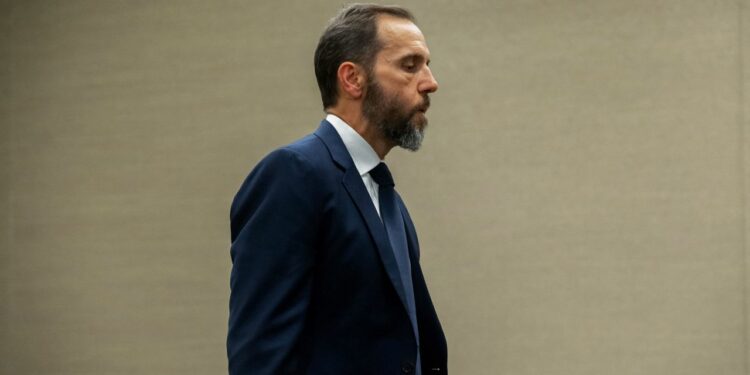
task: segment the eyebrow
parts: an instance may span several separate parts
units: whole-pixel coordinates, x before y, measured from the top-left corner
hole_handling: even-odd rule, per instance
[[[405,61],[411,59],[426,60],[426,65],[429,65],[431,60],[428,58],[424,58],[426,57],[422,54],[418,53],[410,53],[398,59],[400,61]]]

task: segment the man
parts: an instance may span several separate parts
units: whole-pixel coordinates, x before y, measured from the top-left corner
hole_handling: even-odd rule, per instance
[[[447,346],[419,264],[419,248],[415,228],[404,205],[397,193],[386,165],[381,162],[394,145],[413,150],[419,149],[427,123],[428,95],[439,88],[428,66],[430,55],[424,38],[407,9],[358,3],[344,8],[325,29],[315,53],[315,71],[327,117],[313,134],[271,153],[256,166],[237,193],[231,209],[232,263],[229,329],[227,343],[230,375],[283,374],[446,374]]]

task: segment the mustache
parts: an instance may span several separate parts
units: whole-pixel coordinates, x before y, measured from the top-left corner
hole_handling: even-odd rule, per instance
[[[430,99],[428,95],[425,95],[424,94],[422,103],[416,107],[417,110],[425,112],[429,109],[430,105]]]

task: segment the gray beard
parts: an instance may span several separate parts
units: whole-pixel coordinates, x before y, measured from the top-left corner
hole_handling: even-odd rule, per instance
[[[417,151],[421,146],[424,136],[424,129],[418,129],[408,120],[399,126],[388,125],[384,123],[381,123],[377,125],[383,134],[389,139],[395,142],[399,146],[410,151]]]
[[[399,107],[397,100],[392,99],[390,100],[386,99],[380,86],[372,80],[367,85],[367,93],[363,103],[363,114],[368,121],[376,127],[386,139],[392,141],[398,146],[411,151],[417,151],[421,146],[424,136],[424,130],[427,126],[426,119],[423,128],[419,129],[413,124],[411,119],[417,114],[418,110],[414,109],[408,113],[403,113]]]

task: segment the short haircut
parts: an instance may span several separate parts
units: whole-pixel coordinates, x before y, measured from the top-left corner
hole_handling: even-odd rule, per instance
[[[314,61],[315,74],[320,91],[324,110],[335,105],[339,96],[337,88],[337,72],[340,65],[347,61],[362,65],[369,74],[374,63],[375,57],[382,47],[377,37],[377,17],[383,14],[405,19],[415,22],[415,18],[409,10],[396,6],[385,6],[373,4],[361,4],[355,3],[345,7],[331,20],[320,38],[315,52]]]

